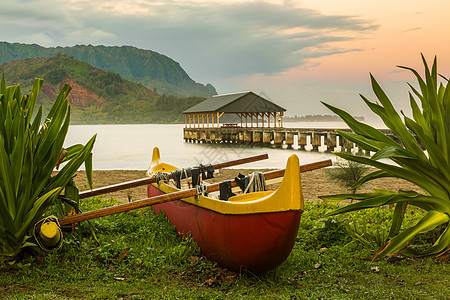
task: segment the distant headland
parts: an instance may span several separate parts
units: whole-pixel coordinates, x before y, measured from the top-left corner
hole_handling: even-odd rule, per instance
[[[296,115],[292,117],[287,116],[283,117],[285,122],[337,122],[342,121],[340,117],[336,115],[312,115],[298,116]],[[364,121],[364,117],[362,116],[354,116],[355,119],[359,121]]]

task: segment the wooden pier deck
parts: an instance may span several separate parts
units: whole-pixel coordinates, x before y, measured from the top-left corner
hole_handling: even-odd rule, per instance
[[[335,129],[309,128],[274,128],[242,127],[232,126],[234,127],[184,128],[183,137],[186,142],[203,143],[225,143],[248,144],[274,145],[278,147],[292,147],[296,146],[300,149],[304,149],[308,146],[312,147],[311,151],[318,151],[325,148],[325,151],[335,151],[339,149],[350,151],[355,148],[353,143],[347,140],[335,132]],[[380,131],[393,138],[392,132],[387,129],[380,129]],[[341,130],[351,132],[351,129],[339,129]]]

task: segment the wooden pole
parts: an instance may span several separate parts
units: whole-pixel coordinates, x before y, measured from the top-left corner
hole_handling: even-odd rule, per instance
[[[193,189],[184,190],[177,192],[157,196],[135,201],[133,202],[104,208],[62,218],[58,220],[61,226],[71,224],[78,222],[101,217],[109,215],[145,207],[166,202],[194,196],[197,195],[197,191],[194,187]],[[331,160],[322,161],[300,166],[300,172],[304,172],[332,165]],[[273,171],[264,173],[265,179],[268,180],[284,176],[285,169]],[[216,191],[220,189],[220,183],[207,185],[207,191],[208,193]],[[230,185],[235,188],[238,184],[233,180]]]
[[[83,191],[79,193],[79,198],[82,199],[117,191],[136,187],[156,182],[155,177],[146,177],[144,178],[138,179],[117,184],[98,188],[91,190]],[[234,160],[216,164],[211,166],[214,170],[243,164],[257,161],[265,159],[268,159],[268,154],[261,154]],[[169,175],[170,179],[171,177],[170,173]]]

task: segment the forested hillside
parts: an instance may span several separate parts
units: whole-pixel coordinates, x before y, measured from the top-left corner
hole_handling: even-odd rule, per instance
[[[63,47],[47,48],[34,44],[25,44],[0,42],[0,64],[11,61],[15,61],[27,58],[43,57],[47,58],[60,53],[72,56],[77,59],[85,62],[97,68],[107,71],[112,71],[122,76],[122,78],[141,84],[161,94],[171,95],[172,94],[183,97],[190,96],[208,97],[217,94],[215,88],[210,84],[204,85],[196,82],[190,78],[177,62],[166,56],[153,51],[140,49],[129,46],[116,47],[104,46],[78,45],[71,47]]]
[[[43,105],[44,111],[48,111],[64,83],[68,83],[73,88],[69,96],[69,100],[72,106],[71,116],[72,124],[131,123],[167,123],[184,122],[182,111],[204,100],[202,97],[186,97],[182,98],[172,95],[161,95],[142,85],[124,79],[118,74],[114,72],[101,70],[67,55],[59,54],[48,58],[40,57],[11,62],[0,65],[0,69],[4,72],[8,85],[19,84],[24,91],[29,92],[35,78],[44,78],[44,83],[38,101]]]

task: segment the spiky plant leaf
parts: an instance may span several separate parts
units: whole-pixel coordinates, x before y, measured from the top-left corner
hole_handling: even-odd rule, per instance
[[[342,118],[354,132],[352,133],[338,132],[361,148],[374,151],[374,155],[369,158],[342,153],[336,153],[339,157],[375,167],[380,169],[361,178],[354,186],[358,187],[363,183],[382,177],[395,177],[407,180],[421,188],[425,194],[419,194],[413,191],[383,191],[377,190],[373,193],[357,194],[347,194],[324,196],[320,198],[329,201],[340,201],[346,199],[353,199],[359,202],[341,208],[330,214],[332,215],[381,206],[394,204],[395,208],[389,236],[391,239],[385,247],[378,252],[377,256],[381,256],[401,250],[418,233],[431,230],[440,225],[446,225],[444,230],[432,246],[424,254],[435,254],[443,251],[450,246],[450,99],[449,82],[445,86],[438,83],[437,61],[435,57],[431,70],[422,54],[425,76],[424,80],[415,69],[407,67],[399,67],[412,71],[418,80],[419,90],[410,85],[413,93],[408,95],[412,111],[412,119],[397,112],[389,99],[373,76],[371,75],[372,88],[379,104],[371,102],[366,97],[361,96],[363,100],[374,113],[379,116],[399,141],[398,143],[387,137],[381,137],[380,132],[368,125],[356,121],[346,112],[327,104],[324,104]],[[427,215],[412,227],[402,230],[403,216],[408,205],[412,205],[428,211]],[[419,99],[421,107],[417,104],[413,94]],[[379,160],[389,160],[393,163],[386,163]]]

